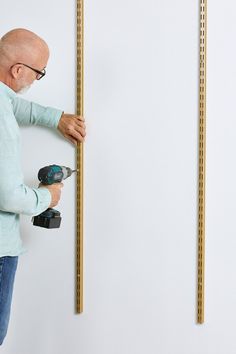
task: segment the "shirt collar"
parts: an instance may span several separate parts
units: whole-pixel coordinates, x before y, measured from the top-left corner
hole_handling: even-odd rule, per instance
[[[2,93],[2,92],[9,96],[9,97],[13,97],[16,96],[15,90],[14,92],[9,86],[8,86],[2,82],[0,80],[0,93]]]

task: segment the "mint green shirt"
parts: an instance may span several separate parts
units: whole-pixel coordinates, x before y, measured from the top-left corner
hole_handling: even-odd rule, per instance
[[[63,111],[49,107],[45,107],[18,97],[14,91],[0,81],[0,257],[5,256],[17,256],[24,252],[19,230],[20,214],[24,214],[34,216],[39,214],[48,208],[51,202],[51,195],[47,188],[31,188],[24,184],[24,179],[20,162],[21,158],[21,141],[19,125],[42,125],[56,129]]]

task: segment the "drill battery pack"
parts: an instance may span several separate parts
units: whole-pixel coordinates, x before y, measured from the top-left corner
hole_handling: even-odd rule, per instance
[[[60,212],[54,209],[50,208],[48,209],[39,215],[33,217],[33,225],[50,229],[53,228],[59,228],[61,223],[61,216]]]

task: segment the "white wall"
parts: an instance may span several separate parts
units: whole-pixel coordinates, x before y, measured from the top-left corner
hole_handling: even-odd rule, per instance
[[[2,349],[2,354],[200,354],[236,354],[235,332],[236,298],[235,221],[236,169],[234,163],[236,116],[235,100],[236,54],[234,44],[236,4],[232,0],[208,2],[208,80],[206,226],[206,294],[205,325],[196,325],[196,272],[197,220],[198,82],[198,1],[151,0],[85,1],[85,112],[88,133],[85,151],[85,266],[84,314],[74,315],[75,178],[65,181],[63,196],[58,208],[62,212],[63,224],[59,230],[46,230],[33,227],[28,217],[22,217],[22,231],[28,253],[20,258],[16,281],[9,334]],[[33,2],[29,0],[16,1],[10,0],[1,7],[1,34],[15,27],[26,27],[36,32],[46,39],[51,49],[51,57],[46,78],[35,84],[27,98],[43,104],[59,107],[69,112],[74,112],[75,102],[75,2],[71,0]],[[51,163],[60,163],[75,167],[74,147],[44,128],[31,127],[22,129],[24,148],[23,166],[27,183],[37,185],[37,169]]]

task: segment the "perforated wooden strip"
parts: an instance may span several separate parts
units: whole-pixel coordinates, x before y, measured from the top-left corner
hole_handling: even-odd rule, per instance
[[[197,317],[197,323],[204,323],[204,301],[205,279],[205,173],[206,151],[206,49],[207,27],[207,0],[200,0],[200,62],[199,69],[200,67],[199,86],[199,188],[198,233],[198,279],[197,296],[198,300]]]
[[[77,228],[76,251],[76,312],[80,314],[83,310],[83,144],[79,143],[77,149],[77,168],[79,169],[79,173],[77,175]],[[84,115],[83,104],[83,96],[84,62],[84,5],[83,0],[77,0],[77,114],[82,116]]]

